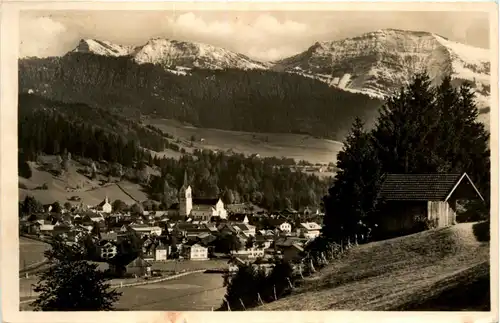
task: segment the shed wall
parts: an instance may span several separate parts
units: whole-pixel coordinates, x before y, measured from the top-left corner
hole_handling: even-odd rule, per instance
[[[437,227],[444,227],[449,226],[454,224],[456,220],[456,213],[454,209],[448,202],[442,201],[428,201],[428,219],[434,222]]]
[[[381,232],[380,233],[387,236],[394,236],[401,235],[413,232],[420,221],[427,218],[427,203],[419,201],[396,201],[392,202],[387,202],[381,211],[378,224]]]

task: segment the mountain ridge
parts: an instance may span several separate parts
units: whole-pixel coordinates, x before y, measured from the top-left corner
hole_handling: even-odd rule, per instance
[[[301,133],[340,141],[356,115],[370,121],[374,119],[381,104],[380,100],[330,87],[323,82],[288,73],[281,73],[268,70],[251,70],[243,71],[239,69],[207,70],[192,68],[186,76],[168,72],[161,66],[153,64],[139,64],[129,57],[102,56],[85,53],[73,53],[60,57],[19,60],[19,93],[31,93],[67,103],[84,103],[92,107],[98,107],[136,119],[146,116],[178,120],[202,128],[254,132]]]
[[[271,66],[266,63],[251,59],[248,56],[219,47],[199,42],[183,41],[157,37],[148,40],[145,44],[138,46],[124,46],[105,41],[94,39],[81,39],[77,47],[69,53],[88,53],[106,56],[128,56],[132,57],[134,61],[140,64],[150,63],[161,65],[168,71],[185,70],[192,68],[223,69],[228,68],[237,68],[245,70],[250,69],[266,69]]]
[[[274,69],[318,79],[330,85],[348,91],[365,93],[373,97],[382,98],[408,83],[416,72],[427,72],[435,84],[439,83],[445,76],[451,76],[457,86],[465,81],[470,82],[476,92],[478,106],[483,109],[489,107],[490,83],[490,72],[489,49],[485,49],[462,44],[433,33],[418,31],[409,31],[394,29],[382,29],[354,37],[333,41],[327,41],[317,42],[304,51],[293,56],[274,62]]]
[[[163,66],[166,71],[179,75],[188,75],[191,68],[216,69],[235,68],[245,70],[253,69],[277,71],[291,73],[319,80],[327,84],[350,92],[366,94],[374,98],[382,99],[410,81],[411,76],[417,72],[427,72],[435,84],[447,76],[451,76],[457,85],[465,81],[471,83],[476,92],[478,106],[482,109],[489,107],[490,83],[490,50],[463,44],[431,32],[387,28],[361,34],[353,37],[330,41],[317,41],[306,50],[295,55],[271,62],[263,62],[250,58],[246,55],[215,46],[198,42],[182,41],[158,37],[148,40],[145,44],[138,46],[124,46],[93,39],[82,40],[72,52],[85,52],[110,56],[130,56],[139,64],[150,63]]]

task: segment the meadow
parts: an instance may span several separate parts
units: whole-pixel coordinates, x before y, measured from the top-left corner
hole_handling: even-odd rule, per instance
[[[304,160],[314,164],[318,163],[322,164],[335,163],[337,154],[342,148],[342,143],[336,141],[316,138],[310,135],[304,134],[270,133],[259,133],[223,130],[206,128],[198,128],[180,122],[175,120],[165,119],[147,119],[142,121],[144,124],[153,126],[173,136],[179,140],[180,146],[189,152],[193,149],[206,149],[224,151],[230,150],[236,153],[242,153],[247,155],[258,154],[262,157],[284,157],[293,158],[297,161]],[[170,157],[177,157],[181,154],[170,150],[158,154]]]
[[[331,264],[312,276],[307,278],[293,291],[292,295],[256,308],[255,310],[289,311],[294,310],[363,310],[376,311],[399,310],[490,310],[489,262],[490,244],[476,234],[477,223],[463,223],[448,228],[436,229],[393,239],[361,245],[350,250],[344,258]]]

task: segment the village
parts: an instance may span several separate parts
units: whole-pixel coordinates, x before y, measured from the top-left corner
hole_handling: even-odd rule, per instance
[[[185,178],[184,184],[179,190],[179,202],[170,206],[168,210],[158,211],[137,210],[131,207],[126,210],[113,210],[113,203],[106,196],[99,205],[88,206],[81,203],[68,209],[54,210],[53,205],[44,205],[44,212],[24,216],[20,221],[20,234],[26,237],[48,241],[55,236],[61,239],[68,245],[83,247],[88,236],[95,246],[98,255],[96,261],[100,269],[109,272],[113,271],[113,260],[119,253],[122,242],[130,238],[130,231],[140,239],[141,249],[138,256],[125,264],[126,272],[119,277],[148,277],[162,275],[160,271],[152,270],[152,264],[175,262],[200,262],[218,259],[226,259],[227,266],[218,266],[220,271],[237,270],[237,265],[249,261],[266,268],[277,257],[295,263],[300,260],[305,245],[320,235],[323,214],[319,208],[307,207],[300,210],[288,209],[270,214],[264,210],[252,205],[242,204],[233,204],[225,205],[220,198],[192,198],[192,189]],[[204,268],[203,264],[198,263],[195,268]],[[208,264],[207,269],[214,267]]]

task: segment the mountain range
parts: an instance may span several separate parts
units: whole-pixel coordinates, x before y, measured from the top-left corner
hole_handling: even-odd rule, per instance
[[[159,38],[151,39],[141,46],[125,46],[95,39],[82,39],[73,50],[61,57],[20,59],[19,64],[19,92],[33,93],[64,102],[78,102],[137,115],[153,115],[181,120],[197,126],[231,130],[281,132],[302,132],[339,141],[356,115],[364,116],[370,124],[375,119],[377,107],[381,105],[384,97],[407,83],[416,72],[426,71],[436,85],[444,76],[451,76],[455,84],[469,82],[475,90],[481,121],[488,123],[490,88],[490,71],[489,50],[461,44],[432,33],[389,29],[383,29],[347,39],[315,43],[302,53],[274,62],[260,62],[226,49],[206,44]]]
[[[136,47],[119,45],[91,39],[82,40],[72,52],[83,52],[113,56],[132,56],[136,62],[158,64],[175,73],[185,73],[189,68],[220,69],[228,68],[243,69],[269,69],[277,71],[283,71],[317,79],[335,87],[354,92],[359,92],[381,98],[407,83],[415,72],[427,72],[437,84],[445,76],[449,76],[458,81],[469,81],[475,86],[479,106],[487,107],[490,90],[490,50],[471,46],[455,42],[433,33],[390,29],[383,29],[355,37],[335,41],[317,42],[302,53],[274,62],[259,62],[244,55],[221,48],[205,44],[157,38],[149,40],[145,45]]]
[[[70,52],[87,53],[109,56],[132,56],[137,63],[149,63],[161,65],[167,69],[177,67],[181,70],[187,68],[220,69],[233,68],[246,70],[251,69],[268,69],[272,64],[255,61],[242,54],[237,53],[218,47],[206,44],[194,42],[189,42],[158,38],[150,39],[146,44],[138,47],[117,45],[109,42],[92,39],[82,39],[76,48]]]

